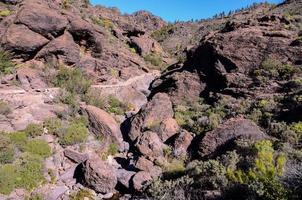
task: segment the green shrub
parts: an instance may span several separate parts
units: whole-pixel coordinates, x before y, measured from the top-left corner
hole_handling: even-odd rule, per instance
[[[5,102],[0,100],[0,115],[7,115],[11,113],[12,111],[8,103]]]
[[[29,124],[24,131],[27,135],[34,138],[35,137],[43,135],[43,126],[39,124]]]
[[[43,125],[46,129],[48,134],[49,134],[53,135],[58,136],[59,132],[62,127],[62,123],[60,119],[55,118],[52,118],[45,120],[43,124]]]
[[[0,13],[0,17],[6,17],[10,15],[11,15],[11,11],[9,10],[1,10]]]
[[[108,106],[107,108],[108,112],[113,113],[117,115],[122,115],[127,111],[129,110],[129,107],[125,104],[115,97],[113,96],[109,96],[108,99]]]
[[[284,170],[284,166],[286,162],[285,156],[281,154],[277,155],[274,155],[274,150],[271,142],[267,140],[262,140],[264,141],[259,141],[254,144],[253,149],[255,153],[255,160],[253,165],[248,171],[244,171],[240,169],[235,171],[228,169],[227,174],[229,179],[238,183],[248,185],[250,191],[254,193],[261,199],[266,199],[270,200],[279,199],[287,199],[287,192],[278,179],[282,176]]]
[[[104,98],[103,98],[99,92],[95,91],[94,91],[90,89],[85,95],[83,98],[83,102],[84,100],[88,105],[92,105],[97,107],[103,109],[105,108],[106,102]]]
[[[302,122],[297,122],[299,123],[295,123],[291,125],[291,129],[297,134],[298,134],[298,137],[301,138],[302,138]]]
[[[41,156],[43,158],[49,157],[51,154],[51,149],[47,142],[43,141],[45,140],[40,140],[36,139],[35,140],[31,140],[26,143],[23,150],[27,152],[32,154]]]
[[[28,141],[27,134],[24,132],[13,132],[15,133],[10,133],[9,138],[10,136],[10,141],[17,147],[21,149],[24,148],[24,147]]]
[[[4,74],[10,74],[14,72],[16,64],[12,61],[11,56],[8,52],[7,52],[1,49],[0,50],[0,75],[2,74],[6,75]]]
[[[13,146],[10,141],[9,138],[4,135],[0,135],[0,164],[4,164],[11,163],[13,162],[14,158],[15,151]],[[4,134],[5,133],[0,133],[0,134]]]
[[[76,68],[77,69],[73,69],[63,66],[59,67],[59,71],[56,76],[52,82],[56,87],[60,87],[65,89],[72,94],[79,94],[81,95],[87,93],[90,87],[91,83],[88,78],[84,75],[80,69]]]
[[[254,71],[254,74],[258,79],[259,80],[265,83],[266,82],[269,80],[273,79],[274,80],[290,80],[296,72],[296,69],[291,65],[287,65],[289,64],[284,65],[280,62],[269,58],[269,59],[264,60],[261,65],[258,69]]]
[[[164,40],[165,38],[169,36],[169,32],[173,30],[174,26],[172,24],[168,24],[170,25],[165,26],[158,30],[154,31],[151,35],[152,37],[158,41]]]
[[[12,164],[8,164],[1,166],[0,167],[0,193],[5,194],[10,194],[14,189],[19,188],[23,188],[28,190],[32,190],[34,188],[40,185],[45,180],[43,176],[43,160],[38,156],[36,156],[28,154],[23,154],[16,162]]]
[[[40,194],[34,193],[32,194],[28,197],[25,198],[25,200],[44,200],[43,196]]]
[[[150,63],[155,66],[158,66],[159,67],[163,65],[163,61],[161,57],[162,56],[160,56],[156,54],[153,53],[149,54],[144,57],[145,61]]]
[[[205,132],[209,131],[217,127],[220,123],[222,119],[221,118],[221,114],[218,114],[218,110],[208,105],[202,103],[198,103],[198,104],[190,106],[177,106],[175,109],[175,116],[174,116],[178,124],[187,130],[197,134],[201,134]]]
[[[17,171],[14,165],[10,164],[5,164],[7,165],[0,166],[0,193],[3,194],[7,195],[11,193],[16,187],[16,180],[18,176]]]
[[[86,126],[81,123],[71,123],[67,128],[63,128],[63,129],[61,132],[59,137],[59,141],[61,145],[66,146],[72,145],[80,143],[85,142],[88,136],[88,132]]]
[[[40,156],[28,154],[24,154],[15,165],[15,166],[17,173],[16,186],[20,188],[24,188],[28,190],[31,190],[36,187],[42,184],[45,180],[43,173],[44,166],[43,165],[43,161]]]
[[[210,160],[206,161],[194,161],[189,164],[187,168],[188,173],[190,177],[194,178],[194,184],[196,184],[204,189],[218,189],[227,186],[228,182],[228,180],[226,174],[226,169],[222,164],[215,160]]]
[[[82,189],[70,195],[69,199],[72,200],[84,200],[82,199],[89,200],[93,200],[95,199],[91,192],[90,191],[85,189]]]

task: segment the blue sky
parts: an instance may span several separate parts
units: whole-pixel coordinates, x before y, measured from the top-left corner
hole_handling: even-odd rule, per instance
[[[174,22],[172,21],[179,20],[186,21],[192,19],[202,19],[210,17],[217,13],[224,11],[226,12],[240,8],[250,5],[255,2],[264,2],[264,0],[91,0],[91,3],[95,5],[98,4],[103,5],[109,7],[118,7],[122,13],[132,13],[139,10],[146,10],[151,12],[156,15],[161,17],[167,21]],[[283,0],[269,0],[266,2],[275,3],[279,3]]]

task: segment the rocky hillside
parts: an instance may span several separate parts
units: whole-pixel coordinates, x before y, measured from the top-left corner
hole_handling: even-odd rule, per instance
[[[233,199],[281,200],[302,198],[302,150],[302,0],[289,0],[279,5],[262,4],[211,19],[194,22],[178,22],[170,24],[146,11],[141,11],[128,15],[121,14],[118,9],[91,5],[85,0],[5,0],[0,3],[0,199],[92,200],[97,199]]]

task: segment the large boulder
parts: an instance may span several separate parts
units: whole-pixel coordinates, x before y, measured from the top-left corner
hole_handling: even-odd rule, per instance
[[[116,168],[110,165],[103,161],[99,158],[95,156],[86,161],[83,165],[83,169],[84,181],[87,186],[100,193],[106,194],[107,193],[113,193],[115,187],[117,183],[117,172]]]
[[[230,147],[236,139],[243,139],[258,140],[262,139],[267,138],[267,135],[263,132],[260,129],[255,123],[250,120],[245,119],[241,118],[232,118],[212,131],[207,133],[202,140],[199,145],[199,150],[202,156],[213,156],[217,155],[226,150]]]
[[[90,127],[93,133],[97,135],[103,135],[107,141],[108,143],[113,142],[117,143],[121,147],[123,143],[123,139],[119,124],[118,124],[112,116],[103,110],[98,108],[94,106],[89,105],[85,106],[83,104],[82,109],[87,113],[89,121],[90,121]]]
[[[144,157],[139,157],[136,163],[135,162],[135,167],[140,170],[143,171],[148,172],[151,176],[151,177],[155,178],[160,176],[162,172],[162,170],[159,166],[155,166],[152,161],[149,160]]]
[[[65,32],[63,35],[55,39],[50,42],[40,51],[38,53],[35,58],[44,58],[45,61],[53,61],[53,59],[59,59],[63,61],[64,63],[69,64],[71,65],[79,62],[80,58],[80,51],[79,47],[74,41],[72,36],[69,32]]]
[[[187,154],[187,150],[191,144],[193,137],[192,133],[189,132],[185,130],[182,130],[178,136],[176,138],[174,142],[174,147],[173,151],[174,155],[179,157],[184,156]]]
[[[42,35],[46,37],[51,38],[52,36],[56,36],[64,31],[64,30],[68,24],[68,20],[56,10],[54,9],[49,8],[49,7],[46,2],[36,2],[28,0],[27,0],[19,11],[16,18],[15,23],[22,24],[23,24],[33,31]]]
[[[17,57],[22,57],[27,59],[32,56],[32,53],[34,53],[42,47],[48,42],[48,39],[47,39],[39,34],[30,30],[29,28],[24,25],[20,25],[12,24],[13,25],[9,26],[1,40],[1,43],[4,48],[9,51],[13,52],[18,53]]]
[[[129,133],[129,136],[132,141],[135,141],[138,137],[142,135],[143,132],[147,130],[151,130],[159,126],[161,122],[165,120],[165,119],[172,118],[174,114],[172,107],[172,104],[168,95],[164,93],[157,93],[140,111],[132,120],[131,125],[131,129]]]
[[[159,127],[158,134],[162,141],[164,142],[166,141],[173,136],[178,133],[179,129],[180,129],[179,125],[178,125],[176,120],[172,118],[168,118],[164,120],[163,120],[160,125]]]

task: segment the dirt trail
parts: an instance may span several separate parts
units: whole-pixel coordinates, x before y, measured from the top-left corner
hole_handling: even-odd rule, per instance
[[[27,91],[21,88],[15,87],[7,87],[3,88],[0,88],[0,100],[2,95],[12,95],[17,94],[15,95],[22,94],[33,94],[50,93],[58,91],[61,88],[56,87],[50,88],[46,88],[39,90],[39,89],[28,91]],[[101,84],[93,85],[90,87],[98,89],[107,88],[115,88],[126,87],[130,85],[134,84],[144,79],[149,76],[156,77],[160,75],[161,74],[157,71],[149,73],[148,73],[138,76],[131,78],[123,82],[121,82],[114,84],[105,85]]]

